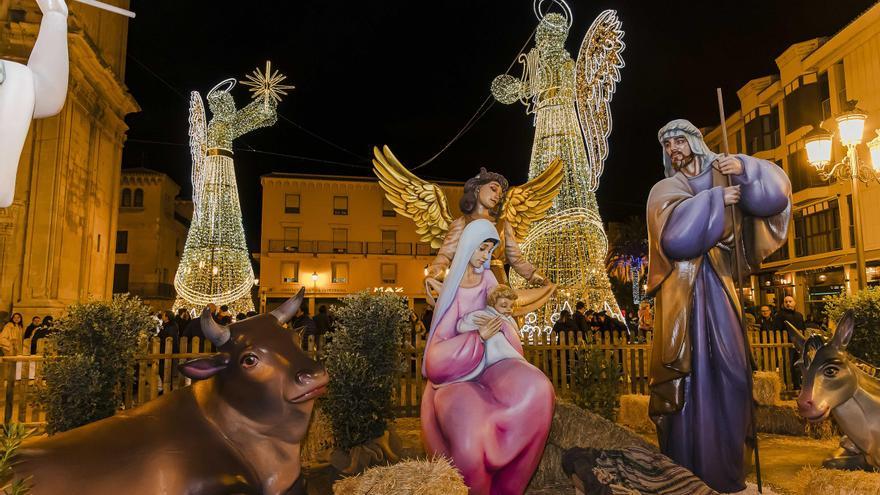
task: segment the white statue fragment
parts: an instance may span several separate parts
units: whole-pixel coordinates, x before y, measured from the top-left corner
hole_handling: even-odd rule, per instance
[[[36,0],[43,14],[39,33],[27,65],[9,60],[0,59],[0,207],[7,207],[12,204],[18,165],[31,120],[50,117],[59,114],[65,101],[68,86],[69,66],[67,35],[68,8],[64,0]],[[77,0],[83,3],[133,18],[135,13],[94,0]]]
[[[67,90],[69,67],[67,40],[67,22],[68,10],[64,0],[37,0],[43,16],[39,33],[27,65],[0,59],[0,207],[9,207],[13,200],[18,163],[32,118],[45,118],[58,114],[63,106]]]

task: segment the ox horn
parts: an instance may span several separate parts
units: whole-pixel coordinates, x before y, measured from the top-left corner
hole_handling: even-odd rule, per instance
[[[283,304],[270,313],[278,320],[280,324],[285,324],[292,320],[297,311],[300,307],[303,301],[305,290],[303,286],[298,293],[293,297],[284,302]]]
[[[201,329],[206,338],[210,340],[214,344],[215,348],[218,348],[225,344],[230,338],[230,331],[228,327],[218,324],[214,319],[210,308],[206,307],[201,314],[200,321]]]

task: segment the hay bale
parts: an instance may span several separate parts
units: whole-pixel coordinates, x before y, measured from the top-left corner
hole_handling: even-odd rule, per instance
[[[782,389],[782,382],[777,372],[760,371],[754,373],[753,384],[753,392],[754,398],[759,405],[771,406],[779,404]]]
[[[850,471],[834,470],[806,467],[799,472],[796,479],[798,488],[796,493],[803,495],[824,495],[837,494],[860,495],[875,495],[880,493],[880,473],[872,473],[861,471]]]
[[[360,475],[343,479],[333,484],[333,493],[339,495],[468,495],[468,490],[459,472],[445,458],[437,458],[433,460],[410,460],[389,466],[370,468]]]
[[[767,406],[763,405],[756,407],[756,424],[758,432],[778,434],[793,436],[807,436],[818,439],[826,439],[833,438],[839,434],[831,421],[825,421],[816,424],[807,422],[798,412],[795,401],[780,401],[777,405]]]
[[[620,398],[620,408],[618,414],[617,423],[625,426],[635,431],[643,433],[656,433],[656,427],[648,415],[648,407],[650,396],[646,395],[622,395]]]
[[[561,463],[562,451],[575,447],[590,447],[600,449],[623,449],[628,447],[637,446],[656,451],[656,447],[631,430],[616,424],[600,416],[580,408],[568,402],[557,400],[550,433],[541,461],[531,482],[530,487],[542,487],[550,485],[563,484],[570,482],[562,470]]]

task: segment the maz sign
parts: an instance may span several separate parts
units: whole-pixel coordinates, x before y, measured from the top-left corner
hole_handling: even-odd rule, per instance
[[[404,287],[374,287],[373,290],[374,293],[377,292],[402,293],[404,292]]]

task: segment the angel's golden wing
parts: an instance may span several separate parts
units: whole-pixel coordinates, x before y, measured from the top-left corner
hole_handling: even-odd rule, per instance
[[[502,218],[510,223],[518,240],[523,240],[527,234],[531,224],[542,219],[547,211],[553,204],[554,200],[559,192],[559,187],[563,177],[563,161],[557,158],[539,175],[532,180],[523,185],[510,188],[506,194]]]
[[[378,178],[380,186],[384,189],[386,197],[397,213],[412,219],[416,224],[418,233],[421,237],[422,242],[429,243],[434,249],[439,249],[452,221],[445,195],[439,186],[419,178],[404,167],[387,146],[380,150],[374,146],[374,171]]]

